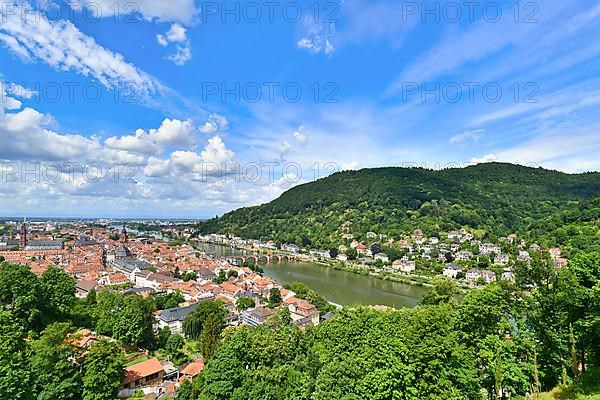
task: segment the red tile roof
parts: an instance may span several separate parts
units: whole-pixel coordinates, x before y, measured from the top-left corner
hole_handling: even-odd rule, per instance
[[[123,385],[126,385],[139,379],[149,376],[153,374],[158,373],[164,370],[163,366],[157,358],[152,358],[152,359],[144,361],[126,368],[125,369],[125,375],[123,381]]]

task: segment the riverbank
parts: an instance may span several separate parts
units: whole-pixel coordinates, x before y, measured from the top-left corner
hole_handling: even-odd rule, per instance
[[[306,254],[293,253],[282,250],[269,250],[263,249],[259,251],[250,247],[242,246],[235,246],[209,242],[198,242],[244,252],[242,254],[271,255],[294,257],[297,262],[313,263],[319,266],[362,276],[366,276],[386,281],[419,287],[428,288],[433,287],[432,281],[436,277],[410,274],[397,274],[379,270],[374,270],[365,265],[364,267],[360,267],[350,262],[332,259],[328,260]],[[476,288],[457,282],[461,294],[465,294]],[[235,254],[228,254],[234,257]]]
[[[340,260],[326,260],[308,255],[288,252],[282,250],[272,251],[263,250],[259,252],[255,249],[243,246],[234,246],[208,242],[200,242],[212,245],[222,246],[246,252],[253,252],[257,254],[286,256],[291,257],[296,257],[299,261],[313,263],[329,268],[365,276],[370,276],[379,279],[423,287],[432,287],[431,281],[434,277],[428,277],[420,275],[400,275],[387,272],[367,270],[366,268],[361,268]]]

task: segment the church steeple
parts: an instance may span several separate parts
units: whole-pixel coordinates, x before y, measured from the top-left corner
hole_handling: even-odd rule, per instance
[[[21,225],[20,230],[19,244],[19,248],[20,250],[24,250],[26,248],[28,240],[27,239],[27,227],[26,220],[25,218]]]

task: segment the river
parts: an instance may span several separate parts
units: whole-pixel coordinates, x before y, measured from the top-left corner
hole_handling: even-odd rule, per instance
[[[426,288],[407,284],[387,281],[368,276],[359,275],[349,272],[336,270],[314,263],[292,261],[267,264],[262,266],[266,275],[276,280],[281,284],[287,284],[296,281],[302,281],[310,288],[323,296],[329,301],[342,305],[352,305],[356,304],[371,305],[384,305],[398,308],[403,307],[414,307],[428,289]],[[245,254],[244,251],[225,246],[205,243],[200,243],[200,248],[208,254],[218,257],[225,257]]]

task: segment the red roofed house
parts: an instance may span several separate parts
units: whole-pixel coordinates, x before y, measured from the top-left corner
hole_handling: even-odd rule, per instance
[[[152,358],[152,359],[144,361],[134,365],[125,368],[125,373],[121,387],[123,389],[134,389],[140,387],[156,385],[162,383],[165,371],[163,366],[157,358]]]
[[[306,325],[311,324],[314,326],[318,325],[320,321],[320,312],[314,305],[307,301],[302,299],[298,299],[294,297],[292,297],[285,301],[288,306],[292,320],[295,323],[299,325]]]
[[[190,379],[191,380],[195,377],[202,371],[204,367],[204,363],[203,360],[198,360],[189,364],[184,368],[180,371],[180,381],[182,381],[186,379]]]

